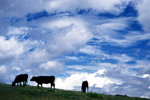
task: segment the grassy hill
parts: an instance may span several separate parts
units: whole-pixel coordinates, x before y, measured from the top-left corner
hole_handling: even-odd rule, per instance
[[[136,98],[120,96],[107,95],[94,93],[85,93],[74,91],[70,91],[57,89],[53,90],[55,89],[45,88],[41,88],[37,89],[39,88],[32,86],[26,86],[25,88],[23,87],[16,87],[18,86],[12,87],[11,85],[5,84],[1,84],[0,82],[0,100],[147,100],[149,99],[141,98]]]

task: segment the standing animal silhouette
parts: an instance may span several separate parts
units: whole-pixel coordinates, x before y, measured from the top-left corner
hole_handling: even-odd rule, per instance
[[[87,89],[87,93],[88,91],[88,81],[83,81],[82,83],[82,87],[81,88],[83,92],[86,92],[86,87]]]
[[[28,77],[28,75],[26,74],[19,74],[21,75],[17,75],[14,81],[13,83],[12,81],[12,87],[13,85],[14,87],[17,82],[17,87],[19,82],[21,87],[21,82],[23,82],[23,87],[25,87]]]
[[[42,76],[34,77],[34,76],[29,80],[32,81],[36,81],[38,84],[37,83],[38,89],[40,84],[42,88],[42,84],[46,84],[51,83],[51,89],[53,85],[54,89],[55,89],[55,82],[54,84],[55,80],[55,77],[53,76]]]

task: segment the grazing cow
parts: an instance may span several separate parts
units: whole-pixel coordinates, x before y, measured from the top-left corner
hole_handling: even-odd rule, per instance
[[[19,82],[21,87],[21,82],[23,82],[23,87],[25,87],[28,77],[28,75],[26,74],[19,74],[21,75],[17,75],[14,81],[13,83],[12,81],[12,86],[16,86],[15,85],[17,82],[17,86],[18,88],[18,84]]]
[[[81,88],[83,92],[86,92],[86,87],[87,89],[87,93],[88,91],[88,81],[83,81],[82,86]]]
[[[125,95],[116,94],[115,96],[118,96],[127,97],[126,93]]]
[[[39,89],[39,84],[40,84],[42,88],[42,84],[45,83],[46,84],[51,83],[51,89],[53,85],[54,89],[55,89],[55,85],[54,80],[55,82],[55,77],[53,76],[42,76],[34,77],[34,76],[29,80],[32,81],[36,81],[38,84],[37,85]]]

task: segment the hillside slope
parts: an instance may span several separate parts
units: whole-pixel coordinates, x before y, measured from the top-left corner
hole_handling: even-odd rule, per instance
[[[25,88],[23,87],[16,87],[18,86],[12,87],[11,85],[5,84],[1,84],[0,82],[0,100],[15,100],[13,99],[18,100],[147,100],[149,99],[141,98],[135,98],[120,96],[116,96],[108,95],[93,93],[85,93],[73,91],[70,91],[57,89],[53,90],[55,89],[45,88],[41,88],[37,89],[39,88],[32,86],[26,86]]]

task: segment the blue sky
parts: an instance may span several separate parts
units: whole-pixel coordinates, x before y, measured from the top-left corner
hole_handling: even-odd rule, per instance
[[[148,9],[150,2],[149,0],[83,0],[19,0],[1,0],[0,3],[0,82],[10,84],[18,74],[27,73],[29,76],[29,80],[32,76],[47,75],[54,75],[56,78],[56,88],[79,91],[81,91],[81,84],[83,80],[88,80],[90,88],[90,92],[95,92],[109,94],[119,94],[131,96],[150,98],[150,47],[150,9]],[[28,80],[28,84],[32,85],[36,85],[36,83]],[[49,87],[49,85],[45,85],[45,87]]]

